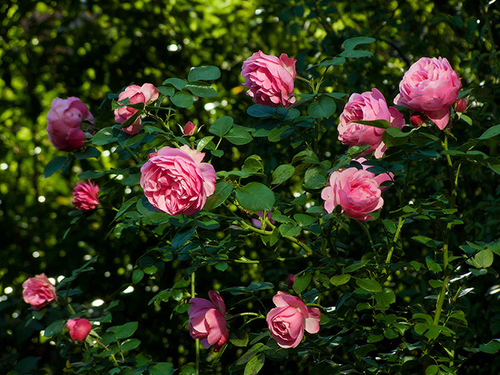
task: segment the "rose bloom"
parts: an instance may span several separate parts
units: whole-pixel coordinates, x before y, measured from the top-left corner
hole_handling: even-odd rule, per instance
[[[84,212],[96,209],[100,204],[98,200],[98,195],[100,190],[98,185],[93,183],[89,179],[87,183],[81,181],[77,183],[73,191],[73,196],[74,200],[72,202],[76,209]]]
[[[188,310],[189,318],[189,329],[191,336],[195,339],[201,339],[202,346],[207,349],[214,345],[214,352],[218,352],[222,346],[226,343],[229,337],[229,332],[227,328],[227,324],[224,316],[226,312],[226,308],[223,300],[217,292],[213,291],[209,291],[209,295],[210,301],[200,298],[193,298],[188,302],[191,304]]]
[[[133,85],[128,86],[124,91],[119,94],[118,101],[119,102],[129,97],[129,103],[132,104],[144,103],[144,106],[158,100],[159,94],[155,86],[149,83],[146,83],[141,86]],[[135,114],[138,110],[138,109],[126,106],[114,110],[115,120],[117,123],[122,124]],[[123,128],[121,130],[130,135],[136,135],[140,130],[142,121],[139,115],[134,122],[127,127]]]
[[[80,342],[86,338],[92,327],[90,322],[86,319],[80,318],[75,319],[69,319],[65,326],[69,329],[69,332],[71,339]]]
[[[50,301],[57,300],[56,291],[54,286],[48,279],[46,275],[42,273],[26,280],[22,283],[23,291],[23,298],[26,303],[30,304],[33,309],[38,311],[48,304]]]
[[[151,204],[160,211],[173,215],[183,214],[191,215],[199,211],[204,207],[207,197],[213,194],[215,190],[216,171],[211,164],[202,162],[205,154],[190,148],[185,145],[180,148],[163,147],[156,153],[150,155],[150,159],[141,167],[141,175],[140,184],[144,191],[146,197]]]
[[[253,98],[254,102],[260,105],[270,107],[277,107],[282,106],[287,107],[295,102],[295,97],[293,97],[294,85],[294,80],[296,76],[295,64],[297,60],[289,58],[286,54],[281,54],[279,58],[275,56],[267,55],[259,51],[243,62],[241,75],[246,79],[244,86],[248,87],[247,95]]]
[[[318,308],[308,308],[301,299],[284,292],[278,291],[273,298],[273,302],[277,306],[269,311],[266,318],[271,335],[277,342],[280,347],[287,348],[294,348],[299,345],[304,335],[304,330],[312,334],[319,332],[319,324],[321,312]]]
[[[321,194],[321,198],[325,201],[324,206],[325,210],[330,214],[336,206],[340,205],[345,213],[352,218],[364,221],[374,217],[369,214],[381,208],[384,202],[381,194],[388,187],[380,188],[383,182],[392,180],[392,174],[385,173],[375,176],[375,174],[365,169],[370,167],[363,164],[365,159],[361,158],[356,161],[361,163],[364,168],[360,170],[354,167],[343,169],[339,169],[331,174],[328,187],[324,188]]]
[[[390,123],[392,127],[402,128],[404,124],[403,114],[393,107],[388,108],[385,98],[380,91],[375,88],[370,91],[359,94],[356,93],[351,95],[340,117],[340,123],[338,127],[338,138],[343,144],[350,145],[372,145],[365,153],[374,152],[375,158],[381,158],[384,154],[387,148],[382,140],[382,136],[386,129],[356,123],[355,121],[386,120]]]
[[[60,151],[72,151],[83,147],[86,136],[85,130],[90,134],[94,134],[93,126],[95,121],[87,106],[77,97],[70,97],[66,99],[55,98],[52,102],[51,108],[48,113],[47,118],[48,124],[46,128],[49,136],[49,140],[56,149]],[[87,127],[83,122],[88,122]]]
[[[462,86],[459,78],[457,72],[453,70],[450,64],[446,58],[429,58],[423,57],[413,64],[404,75],[402,80],[399,85],[399,93],[394,100],[394,104],[403,106],[418,112],[422,112],[442,130],[446,127],[449,121],[450,113],[449,109],[454,104],[458,97],[459,92]]]

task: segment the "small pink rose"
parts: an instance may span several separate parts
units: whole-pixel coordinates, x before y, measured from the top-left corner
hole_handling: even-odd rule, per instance
[[[91,323],[87,319],[79,318],[74,319],[69,319],[65,326],[69,329],[69,332],[71,339],[80,342],[84,340],[92,329]]]
[[[93,183],[89,179],[87,183],[81,181],[77,183],[73,191],[73,196],[74,200],[72,202],[76,209],[84,212],[96,209],[100,204],[98,199],[98,195],[100,190],[98,185]]]
[[[381,158],[384,154],[387,148],[382,140],[382,136],[386,129],[356,123],[356,121],[387,120],[392,126],[401,129],[404,125],[404,120],[403,115],[394,107],[388,107],[385,99],[378,89],[375,88],[370,91],[359,94],[355,93],[350,96],[349,100],[340,116],[340,123],[338,126],[338,138],[343,144],[350,145],[372,145],[365,153],[366,154],[374,151],[375,158]]]
[[[289,274],[287,278],[287,285],[289,288],[293,288],[293,285],[296,279],[295,275],[293,274]]]
[[[124,91],[119,94],[118,102],[122,101],[127,98],[129,98],[129,104],[134,104],[143,103],[145,106],[157,100],[160,95],[154,85],[147,83],[141,86],[133,85],[128,86]],[[122,124],[128,120],[131,117],[137,113],[138,109],[126,106],[117,109],[114,112],[116,123]],[[135,135],[140,131],[142,120],[139,115],[134,122],[127,127],[121,130],[130,135]]]
[[[455,111],[460,113],[465,111],[467,108],[467,104],[468,106],[466,99],[462,98],[458,99],[457,100],[455,103]]]
[[[91,135],[95,132],[93,128],[95,121],[87,106],[77,97],[70,97],[65,100],[56,97],[52,102],[52,106],[47,115],[47,130],[50,141],[55,148],[60,151],[71,151],[79,149],[83,147],[87,134]]]
[[[209,295],[210,301],[200,298],[193,298],[188,302],[191,304],[188,310],[189,318],[189,329],[191,336],[195,339],[201,339],[202,346],[207,349],[214,345],[214,352],[218,352],[222,346],[226,343],[229,337],[229,332],[227,328],[227,324],[224,316],[226,312],[226,308],[223,300],[218,293],[210,290]]]
[[[188,121],[182,129],[183,133],[183,135],[190,136],[194,135],[197,129],[196,125],[190,121]]]
[[[399,85],[399,93],[394,100],[394,104],[403,106],[418,112],[422,112],[442,130],[446,127],[449,121],[450,113],[449,109],[454,104],[458,97],[459,92],[462,86],[459,78],[457,72],[453,70],[450,64],[446,58],[432,58],[422,57],[408,69]]]
[[[180,148],[163,147],[141,167],[141,175],[140,184],[149,202],[160,211],[173,215],[183,214],[191,215],[199,211],[204,207],[207,197],[213,194],[215,190],[216,171],[211,164],[202,162],[205,154],[191,149],[186,144]]]
[[[277,306],[269,311],[266,318],[271,335],[277,342],[280,347],[287,348],[294,348],[299,345],[304,335],[304,330],[312,334],[317,333],[320,327],[319,324],[321,313],[318,308],[308,308],[301,299],[284,292],[278,291],[273,298],[273,302]]]
[[[370,166],[363,164],[364,158],[356,160],[361,163],[363,169],[359,170],[354,167],[343,169],[339,169],[331,174],[328,187],[324,188],[321,194],[321,198],[325,201],[324,206],[325,210],[329,213],[333,212],[334,208],[339,205],[342,207],[342,211],[352,218],[365,221],[374,217],[369,214],[383,207],[384,201],[380,194],[389,187],[382,188],[381,185],[386,181],[391,181],[393,177],[391,173],[385,173],[375,176],[375,174],[366,170]]]
[[[48,279],[46,275],[43,273],[24,281],[22,285],[23,289],[23,298],[25,302],[31,305],[34,310],[40,310],[50,302],[57,299],[56,290],[54,286]]]
[[[282,106],[287,107],[295,102],[295,97],[293,97],[294,85],[294,80],[296,76],[296,70],[295,68],[296,60],[290,58],[285,54],[281,54],[279,58],[275,56],[263,54],[260,50],[250,57],[243,63],[241,75],[246,79],[245,86],[249,88],[247,94],[259,105],[270,107],[277,107]]]

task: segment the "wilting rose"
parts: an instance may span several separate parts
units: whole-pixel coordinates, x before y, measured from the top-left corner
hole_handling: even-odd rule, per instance
[[[304,330],[312,334],[317,333],[320,327],[319,324],[321,313],[318,308],[308,308],[301,299],[284,292],[278,291],[273,298],[273,302],[277,306],[269,311],[266,318],[271,335],[277,342],[280,347],[287,348],[294,348],[300,344],[304,334]]]
[[[157,100],[160,95],[154,85],[147,83],[141,86],[133,85],[128,86],[124,91],[119,94],[118,102],[122,101],[127,98],[129,98],[129,104],[134,104],[143,103],[147,105]],[[115,109],[114,113],[116,123],[122,124],[135,114],[137,113],[138,109],[126,106]],[[130,135],[136,135],[140,130],[142,121],[139,115],[132,124],[127,127],[121,129],[126,133]]]
[[[87,134],[94,134],[93,125],[94,127],[94,119],[87,106],[77,97],[70,97],[66,99],[55,98],[52,102],[51,108],[48,113],[47,118],[48,124],[46,128],[49,136],[49,140],[56,149],[60,151],[70,151],[82,148]]]
[[[86,319],[80,318],[75,319],[69,319],[65,326],[69,329],[69,332],[71,339],[77,341],[81,342],[85,339],[92,328],[90,321]]]
[[[98,195],[100,190],[99,185],[92,183],[89,179],[88,182],[83,182],[81,181],[77,183],[73,191],[73,196],[74,200],[72,202],[76,209],[84,212],[96,209],[100,204],[98,199]]]
[[[331,174],[328,187],[324,188],[321,194],[321,198],[325,201],[324,206],[325,210],[330,214],[336,206],[340,205],[345,213],[352,218],[365,221],[374,217],[369,214],[383,207],[384,202],[381,194],[388,187],[381,187],[382,183],[392,179],[392,174],[385,173],[375,176],[375,174],[366,170],[369,166],[363,164],[364,158],[356,160],[361,163],[364,168],[360,170],[354,167],[343,169],[339,169]]]
[[[402,128],[404,124],[403,114],[393,107],[388,108],[385,97],[375,88],[370,91],[359,94],[355,93],[350,96],[349,100],[340,116],[340,123],[338,127],[338,138],[343,144],[350,145],[372,145],[365,153],[374,152],[375,158],[381,158],[384,154],[387,148],[382,140],[382,136],[386,129],[360,124],[355,122],[356,121],[386,120],[390,123],[392,127]]]
[[[42,273],[26,280],[22,283],[23,291],[23,298],[25,302],[31,305],[34,310],[39,310],[45,306],[50,302],[57,299],[56,290],[54,286],[48,279],[46,275]]]
[[[149,202],[160,211],[173,215],[183,214],[191,215],[199,211],[204,207],[207,197],[213,194],[215,189],[216,172],[211,164],[202,162],[205,154],[190,148],[184,144],[180,149],[168,147],[164,147],[154,154],[150,158],[141,168],[141,175],[140,184]]]
[[[460,90],[462,86],[460,80],[456,71],[454,71],[446,58],[429,58],[423,57],[413,64],[404,75],[402,80],[399,85],[399,93],[394,100],[394,104],[404,106],[414,111],[422,112],[438,126],[442,130],[446,127],[449,121],[450,113],[449,109],[456,101]]]
[[[209,295],[210,301],[200,298],[193,298],[188,302],[191,304],[188,310],[189,318],[189,329],[191,336],[195,339],[201,339],[202,346],[206,349],[213,345],[215,352],[219,351],[222,346],[226,343],[229,337],[229,332],[227,328],[227,324],[224,316],[226,312],[226,308],[223,300],[218,293],[210,290]]]
[[[281,54],[279,58],[275,56],[267,55],[259,51],[250,56],[243,64],[241,75],[246,79],[245,86],[249,88],[247,94],[259,105],[270,107],[277,107],[282,106],[287,107],[295,102],[295,97],[293,97],[294,85],[294,80],[296,76],[295,64],[297,60],[289,58],[286,54]]]

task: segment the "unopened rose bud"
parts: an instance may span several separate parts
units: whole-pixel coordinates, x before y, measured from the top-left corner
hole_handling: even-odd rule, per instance
[[[467,108],[467,101],[463,98],[459,98],[455,103],[455,111],[458,112],[464,112]]]
[[[424,122],[425,124],[425,115],[422,113],[416,112],[412,114],[410,118],[410,122],[412,126],[417,127],[421,126]]]
[[[186,135],[190,136],[194,135],[197,129],[196,125],[194,124],[190,121],[188,121],[185,125],[183,129],[183,134]]]
[[[295,281],[295,279],[296,279],[294,274],[289,274],[287,278],[287,286],[290,288],[292,288]]]

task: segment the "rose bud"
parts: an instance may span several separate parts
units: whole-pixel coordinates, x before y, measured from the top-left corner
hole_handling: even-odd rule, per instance
[[[467,108],[467,101],[463,98],[459,98],[455,103],[455,111],[458,112],[464,112]]]
[[[412,126],[417,127],[418,127],[425,123],[426,118],[424,114],[420,112],[413,112],[410,118],[410,122]]]
[[[91,322],[86,319],[80,318],[72,319],[68,320],[66,326],[69,330],[69,332],[71,339],[79,342],[83,341],[91,330]]]
[[[289,274],[287,278],[287,282],[286,282],[288,287],[291,288],[292,288],[294,283],[296,279],[294,274]]]

